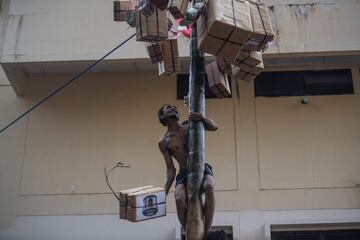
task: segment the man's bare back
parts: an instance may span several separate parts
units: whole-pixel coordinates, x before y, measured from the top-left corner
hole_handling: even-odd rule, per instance
[[[176,178],[175,196],[178,218],[185,230],[186,224],[186,215],[187,201],[186,186],[187,170],[188,148],[188,143],[187,136],[189,123],[187,120],[181,124],[178,123],[179,119],[179,114],[175,106],[167,105],[163,105],[159,111],[159,120],[163,126],[167,126],[167,132],[163,135],[159,141],[159,148],[164,157],[167,169],[165,189],[167,195],[176,176],[176,170],[173,162],[173,158],[178,162],[180,170]],[[205,194],[204,210],[205,216],[205,233],[210,229],[213,217],[215,205],[214,190],[214,186],[215,182],[211,166],[205,163],[204,179],[203,184],[203,190]],[[204,125],[205,130],[213,131],[217,130],[217,126],[215,122],[198,113],[190,113],[189,118],[190,121],[198,122],[201,121]]]

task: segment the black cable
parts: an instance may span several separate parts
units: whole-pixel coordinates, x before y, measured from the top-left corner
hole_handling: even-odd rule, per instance
[[[83,70],[77,74],[70,80],[57,89],[56,90],[45,97],[37,103],[29,108],[29,109],[19,116],[14,120],[1,129],[0,132],[1,133],[18,121],[37,107],[43,103],[48,99],[56,94],[67,86],[71,83],[79,78],[84,74],[90,70],[107,57],[115,51],[122,46],[136,35],[136,33],[135,33],[129,37],[101,58],[92,64],[87,67]]]

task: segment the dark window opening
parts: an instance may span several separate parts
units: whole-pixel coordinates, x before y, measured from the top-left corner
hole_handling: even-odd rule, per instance
[[[271,240],[359,240],[360,238],[360,229],[349,229],[345,230],[336,230],[306,231],[286,231],[272,232],[271,235]]]
[[[225,234],[227,240],[232,240],[234,239],[233,232],[233,227],[231,226],[212,226],[210,230],[210,232],[212,232],[211,236],[210,236],[206,239],[223,239]],[[181,226],[181,240],[185,240],[186,236],[185,236],[186,234],[183,228]],[[218,233],[221,232],[223,233]]]
[[[354,94],[353,83],[350,69],[343,69],[339,70],[331,70],[309,71],[295,71],[273,72],[263,72],[256,78],[254,84],[255,92],[255,96],[269,97],[290,96],[302,96],[325,95],[335,95]]]
[[[184,97],[188,94],[189,84],[189,74],[178,74],[177,77],[177,99],[180,100],[184,99]],[[208,99],[215,98],[216,98],[215,94],[213,94],[209,87],[207,79],[207,75],[205,73],[205,98],[210,98]],[[231,91],[232,91],[231,84],[231,79],[229,75],[229,82]],[[231,98],[231,96],[230,96],[226,98]]]

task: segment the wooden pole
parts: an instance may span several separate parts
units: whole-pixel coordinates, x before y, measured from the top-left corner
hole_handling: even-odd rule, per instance
[[[188,240],[203,240],[204,234],[204,216],[201,198],[201,191],[203,179],[204,167],[204,125],[200,122],[195,123],[190,121],[189,130],[189,155],[188,164],[187,193],[188,201],[186,235]],[[205,63],[204,54],[198,50],[197,41],[197,28],[196,23],[193,23],[191,27],[190,48],[190,66],[189,89],[189,112],[199,112],[205,114],[205,76],[204,78]]]

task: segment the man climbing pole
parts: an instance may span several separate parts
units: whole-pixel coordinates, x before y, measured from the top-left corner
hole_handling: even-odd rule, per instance
[[[176,107],[171,105],[166,104],[161,107],[158,113],[159,120],[162,125],[167,127],[167,130],[160,140],[159,145],[160,150],[164,157],[167,169],[165,189],[167,195],[175,178],[176,170],[173,161],[174,158],[178,163],[180,169],[176,177],[175,194],[177,213],[179,220],[184,229],[186,229],[187,210],[188,206],[187,197],[188,155],[188,139],[189,121],[197,122],[201,122],[206,130],[211,131],[217,131],[217,124],[212,120],[204,116],[200,113],[192,112],[189,115],[189,120],[179,124],[179,114]],[[203,207],[205,220],[204,229],[205,234],[208,232],[211,226],[213,218],[215,206],[214,189],[215,180],[214,180],[212,168],[209,164],[205,163],[204,168],[204,177],[202,185],[202,193],[205,194],[205,199]]]

